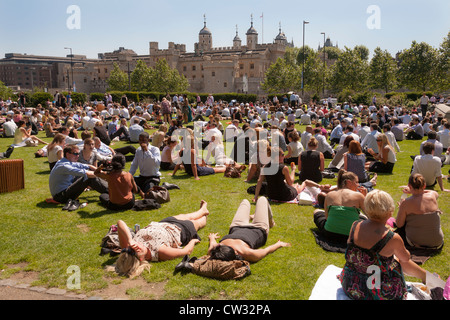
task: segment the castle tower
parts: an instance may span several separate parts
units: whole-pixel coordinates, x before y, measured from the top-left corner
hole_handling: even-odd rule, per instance
[[[241,40],[238,34],[238,27],[236,24],[236,35],[234,39],[233,40],[233,49],[241,49]]]
[[[247,47],[249,50],[253,50],[257,48],[256,47],[258,43],[258,33],[254,27],[253,26],[253,14],[251,17],[251,26],[248,30],[246,34],[247,38]]]
[[[287,39],[286,35],[282,31],[281,25],[281,21],[279,27],[279,33],[276,37],[274,42],[278,44],[285,45],[287,45]]]
[[[212,48],[212,35],[211,31],[207,28],[206,23],[206,17],[204,14],[204,25],[203,29],[200,30],[199,35],[198,50],[202,51],[202,52],[211,50]]]

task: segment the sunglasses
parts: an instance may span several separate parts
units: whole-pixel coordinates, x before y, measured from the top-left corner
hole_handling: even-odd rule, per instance
[[[79,156],[81,154],[77,152],[73,153],[70,153],[75,156]]]

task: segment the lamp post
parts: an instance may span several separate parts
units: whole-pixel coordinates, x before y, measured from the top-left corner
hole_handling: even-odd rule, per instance
[[[305,58],[305,25],[310,23],[307,21],[303,21],[303,56],[302,73],[302,100],[304,97],[304,76]]]
[[[320,33],[323,34],[324,38],[324,42],[323,53],[324,59],[323,57],[324,62],[323,79],[323,97],[325,97],[325,79],[326,63],[326,53],[325,44],[326,40],[325,36],[326,38],[325,32]]]
[[[63,48],[66,49],[70,50],[71,64],[71,72],[72,82],[70,82],[69,89],[69,91],[71,91],[73,87],[73,83],[74,79],[73,74],[73,59],[72,48],[67,47]]]

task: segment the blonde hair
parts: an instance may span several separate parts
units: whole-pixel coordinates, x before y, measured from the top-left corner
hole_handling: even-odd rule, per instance
[[[120,253],[120,255],[115,265],[106,267],[106,271],[113,271],[122,276],[126,276],[132,279],[140,275],[146,270],[150,271],[151,266],[149,262],[144,260],[145,261],[140,261],[137,257],[126,252]]]
[[[364,212],[370,219],[378,221],[383,221],[388,219],[395,209],[395,204],[393,199],[387,192],[377,189],[368,193],[365,198],[364,205]]]

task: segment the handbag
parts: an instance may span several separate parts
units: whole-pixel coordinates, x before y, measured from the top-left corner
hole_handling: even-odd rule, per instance
[[[149,190],[147,191],[145,195],[145,199],[151,199],[155,200],[158,204],[166,203],[170,201],[170,196],[169,191],[165,188],[158,186],[154,186]]]

